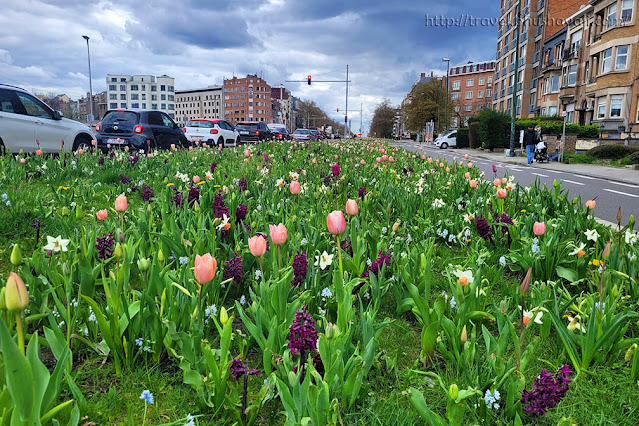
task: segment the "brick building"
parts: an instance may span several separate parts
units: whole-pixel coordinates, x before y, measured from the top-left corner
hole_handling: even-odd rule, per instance
[[[450,84],[449,89],[451,98],[454,104],[454,114],[451,125],[454,128],[467,125],[468,118],[479,113],[482,109],[491,109],[492,105],[493,92],[493,79],[495,71],[495,61],[492,60],[488,61],[475,63],[471,62],[461,65],[457,65],[450,68],[449,76]]]
[[[175,92],[175,102],[176,122],[182,126],[192,119],[199,118],[220,119],[224,116],[222,96],[222,86],[209,86],[205,88],[189,90],[181,90]]]
[[[244,78],[238,78],[234,76],[232,79],[225,79],[223,84],[224,118],[234,124],[240,121],[258,121],[271,123],[273,118],[272,114],[271,87],[261,78],[256,75],[248,75]]]
[[[540,67],[539,83],[537,93],[537,114],[543,116],[556,116],[559,112],[559,99],[561,84],[561,79],[567,28],[565,27],[544,41],[544,45]]]
[[[541,66],[544,41],[556,34],[564,25],[562,21],[577,12],[581,6],[587,4],[588,0],[523,0],[523,7],[521,12],[520,39],[516,47],[516,9],[518,4],[518,0],[500,0],[500,23],[498,31],[498,36],[494,82],[493,108],[500,111],[510,114],[512,110],[513,94],[515,90],[516,114],[520,117],[531,117],[539,113],[538,102],[539,78],[541,74]],[[518,76],[514,76],[516,49],[519,49]]]

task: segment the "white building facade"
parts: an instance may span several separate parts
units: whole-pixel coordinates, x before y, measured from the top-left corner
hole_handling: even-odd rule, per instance
[[[176,104],[175,109],[175,121],[181,125],[185,125],[189,120],[198,118],[217,119],[223,119],[224,115],[224,105],[222,101],[222,86],[211,86],[201,89],[185,90],[175,91]]]
[[[107,100],[108,110],[119,109],[149,109],[158,110],[166,113],[174,120],[176,116],[175,105],[175,97],[174,78],[166,75],[159,76],[145,75],[130,75],[108,74],[106,78],[107,88]]]

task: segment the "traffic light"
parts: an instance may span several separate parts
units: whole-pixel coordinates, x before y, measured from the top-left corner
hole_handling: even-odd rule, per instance
[[[337,112],[339,112],[339,106],[337,109]]]
[[[311,75],[308,75],[307,79],[308,85],[311,85]]]

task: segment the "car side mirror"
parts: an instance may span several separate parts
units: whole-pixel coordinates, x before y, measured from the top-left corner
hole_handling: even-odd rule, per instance
[[[59,111],[54,111],[52,115],[52,119],[57,120],[61,120],[63,118],[63,114]]]

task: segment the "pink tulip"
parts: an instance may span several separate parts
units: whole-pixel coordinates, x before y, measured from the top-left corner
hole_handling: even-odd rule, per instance
[[[444,164],[442,161],[439,165],[440,168],[444,168]]]
[[[201,179],[200,178],[198,175],[194,175],[192,179],[195,184],[199,183]]]
[[[590,200],[585,203],[586,207],[590,210],[593,210],[596,206],[596,201],[594,200]]]
[[[366,165],[365,160],[362,159],[360,162],[361,165],[365,165],[365,163]]]
[[[540,236],[544,234],[546,230],[546,226],[544,222],[535,222],[533,226],[533,232],[536,236]]]
[[[317,164],[317,160],[314,158],[313,157],[312,164]]]
[[[464,162],[460,160],[459,162],[459,166],[462,167],[464,166]]]
[[[381,157],[377,157],[376,160],[377,163],[381,163],[382,162],[382,158]]]
[[[25,158],[21,158],[20,160],[20,164],[23,165],[27,162],[26,161]]]
[[[127,201],[127,199],[125,195],[121,195],[116,198],[115,203],[115,210],[119,212],[123,212],[127,210],[128,206]]]
[[[37,149],[39,150],[36,150],[36,155],[40,156],[43,155],[43,151],[41,149]]]
[[[429,163],[433,163],[433,159],[429,157],[428,160]]]
[[[244,156],[248,158],[248,156],[249,158],[251,154],[250,150],[246,149],[245,151],[244,149]]]
[[[294,180],[290,184],[290,190],[291,194],[298,194],[300,191],[300,186],[299,182]]]
[[[358,214],[358,206],[357,201],[353,199],[349,199],[346,204],[346,211],[348,215],[353,216]]]
[[[499,188],[501,185],[501,180],[498,178],[496,178],[493,183],[496,188]]]
[[[393,163],[394,161],[393,155],[392,157],[391,155],[388,159],[389,162]]]
[[[507,190],[503,188],[499,188],[501,189],[498,189],[496,194],[499,199],[505,199],[507,195]]]
[[[102,221],[106,220],[108,216],[108,211],[105,209],[103,209],[96,212],[96,216],[98,220]]]
[[[336,160],[339,158],[338,155],[336,155],[334,156]]]
[[[465,154],[464,158],[467,159],[469,158],[469,154]]]
[[[472,188],[476,188],[478,187],[478,183],[477,180],[473,179],[469,181],[470,187]]]
[[[470,173],[468,172],[467,171],[464,175],[465,179],[470,179]]]
[[[264,237],[260,235],[255,236],[248,239],[249,250],[254,257],[259,257],[263,256],[266,251],[267,247],[267,241]]]
[[[203,285],[211,281],[214,277],[216,272],[217,264],[217,260],[208,253],[202,256],[196,254],[195,262],[194,275],[197,281],[202,285]]]
[[[426,155],[424,154],[422,154],[421,158],[422,160],[426,160]]]
[[[278,226],[273,225],[269,225],[270,231],[270,235],[272,242],[276,245],[280,245],[285,243],[287,239],[287,229],[281,222]]]
[[[472,162],[468,162],[467,166],[468,168],[472,168],[473,167],[473,163]]]
[[[333,235],[337,235],[341,234],[345,232],[346,225],[344,216],[342,211],[334,211],[327,215],[327,225],[329,233]]]

